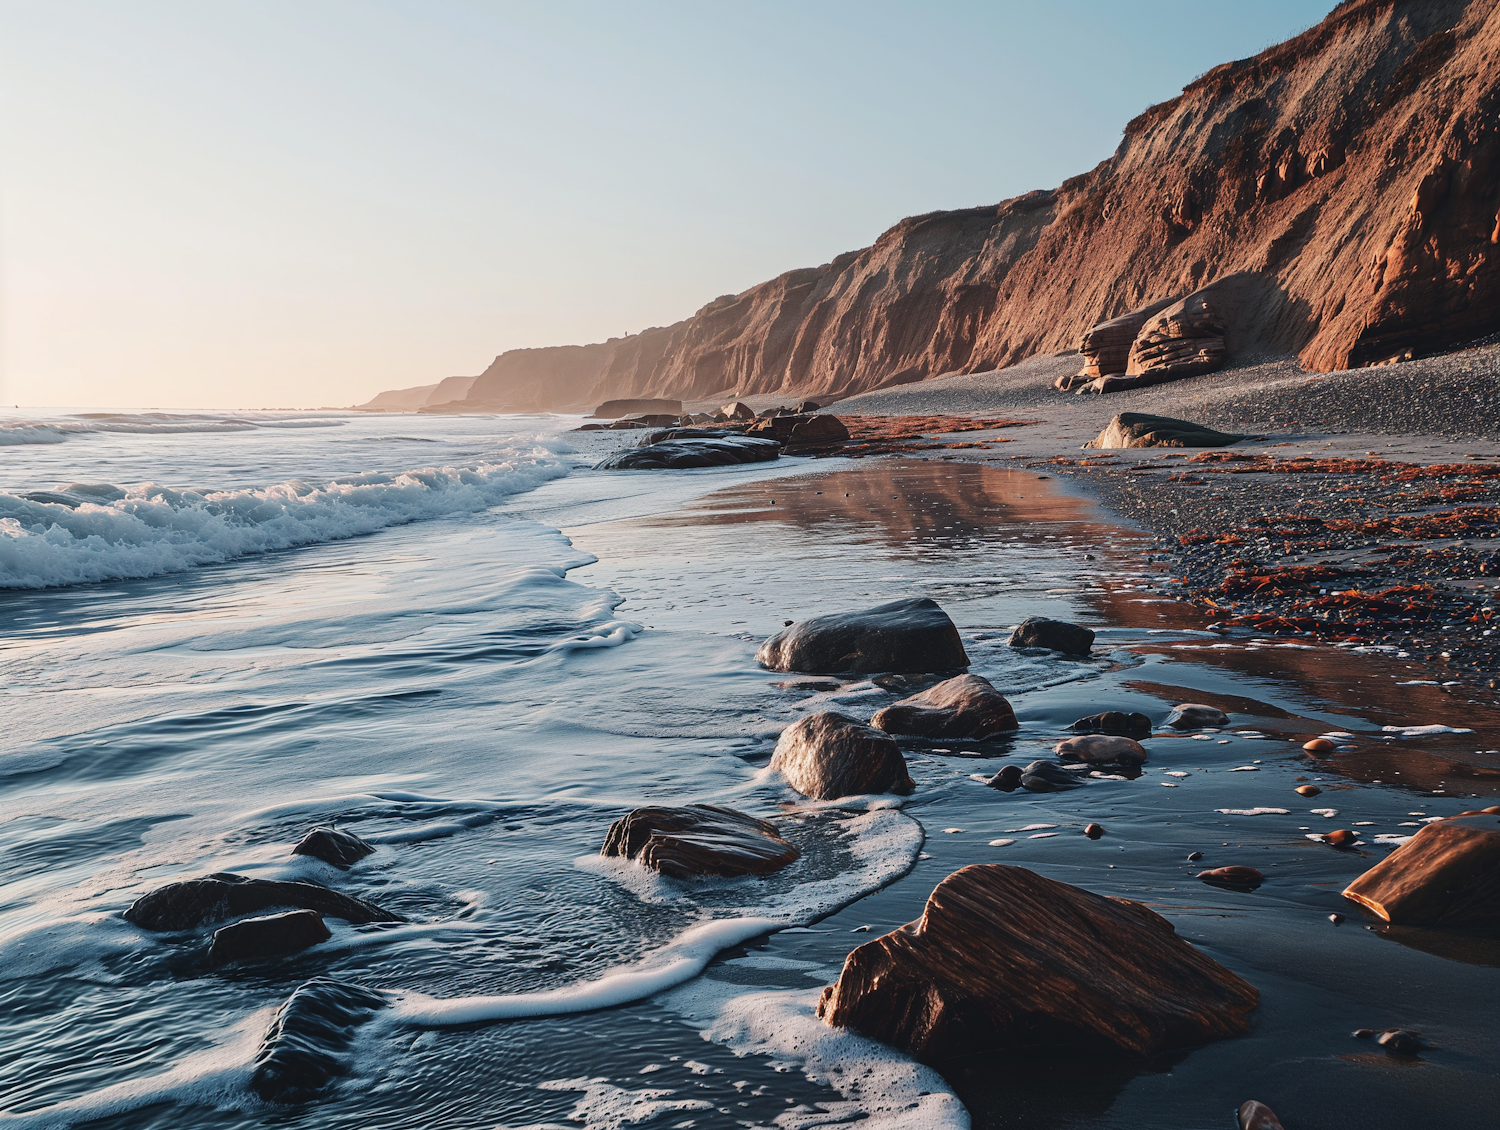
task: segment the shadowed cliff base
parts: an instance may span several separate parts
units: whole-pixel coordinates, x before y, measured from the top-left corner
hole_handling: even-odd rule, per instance
[[[994,205],[903,219],[872,246],[716,299],[682,322],[595,344],[508,351],[475,380],[462,409],[498,411],[583,410],[610,398],[664,396],[686,400],[774,393],[837,397],[954,373],[984,372],[1075,346],[1089,326],[1245,271],[1258,281],[1237,325],[1241,353],[1295,354],[1308,370],[1328,371],[1417,356],[1500,329],[1500,112],[1500,12],[1493,0],[1347,0],[1313,29],[1248,59],[1223,64],[1130,122],[1114,155],[1080,177]]]

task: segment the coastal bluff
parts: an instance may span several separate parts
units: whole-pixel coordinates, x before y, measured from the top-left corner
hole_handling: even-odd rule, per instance
[[[1325,372],[1396,360],[1474,339],[1500,328],[1500,9],[1491,0],[1345,0],[1318,25],[1253,57],[1220,65],[1130,122],[1114,155],[1061,185],[984,207],[935,212],[902,220],[868,247],[710,301],[689,319],[600,343],[514,350],[501,354],[447,410],[587,411],[605,400],[798,392],[827,399],[946,374],[986,371],[1077,347],[1090,327],[1244,272],[1247,295],[1227,342],[1230,357],[1294,352],[1308,369]]]

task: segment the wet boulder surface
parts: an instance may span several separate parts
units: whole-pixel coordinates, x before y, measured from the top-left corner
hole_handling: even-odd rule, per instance
[[[824,989],[817,1012],[824,1021],[893,1045],[925,1063],[940,1066],[982,1053],[1011,1051],[1144,1056],[1242,1034],[1259,997],[1255,988],[1178,937],[1169,922],[1138,902],[1106,897],[1008,865],[971,865],[949,876],[933,890],[920,919],[855,949],[847,958],[837,983]]]
[[[910,794],[915,787],[897,743],[884,732],[837,713],[823,712],[799,720],[782,732],[769,766],[781,772],[794,790],[813,799],[830,800],[848,796],[882,793]]]
[[[1417,834],[1346,887],[1343,894],[1394,926],[1500,929],[1500,816],[1476,811],[1427,824]]]
[[[898,600],[860,611],[824,615],[797,622],[765,641],[756,653],[757,662],[771,670],[815,674],[866,674],[882,672],[909,674],[961,670],[970,664],[955,624],[936,602],[926,597]]]
[[[1015,628],[1009,642],[1013,648],[1044,648],[1076,656],[1088,656],[1094,642],[1095,634],[1092,630],[1066,622],[1042,617],[1029,617]]]
[[[365,987],[320,977],[302,985],[283,1003],[257,1053],[250,1086],[263,1100],[281,1103],[302,1103],[318,1097],[334,1079],[348,1073],[349,1067],[344,1057],[356,1029],[388,1003],[382,995]]]
[[[800,857],[800,851],[780,836],[773,824],[718,805],[696,804],[678,807],[640,807],[611,824],[600,854],[631,859],[670,877],[764,875],[783,868]]]
[[[733,431],[717,429],[677,428],[658,434],[663,437],[647,444],[617,452],[599,463],[597,469],[625,470],[646,469],[676,469],[744,464],[774,460],[780,457],[781,444],[775,440],[743,435]]]
[[[1134,739],[1120,735],[1100,734],[1087,734],[1061,740],[1053,751],[1063,758],[1097,764],[1108,763],[1139,765],[1147,760],[1147,751]]]
[[[935,738],[976,740],[1016,730],[1018,723],[1011,703],[985,677],[965,674],[944,681],[876,712],[872,720],[872,726],[890,733]]]
[[[298,910],[274,915],[243,919],[215,931],[208,954],[209,963],[216,966],[230,963],[274,960],[292,955],[329,939],[331,935],[321,915],[312,910]]]
[[[1221,728],[1229,724],[1229,716],[1218,708],[1203,704],[1191,703],[1183,703],[1175,706],[1165,721],[1164,726],[1172,729],[1183,730]]]
[[[360,837],[352,833],[330,827],[319,827],[311,830],[293,849],[293,855],[304,855],[319,859],[341,869],[346,869],[374,852],[375,848]]]
[[[201,878],[169,884],[138,898],[122,915],[133,924],[152,931],[187,930],[213,922],[279,908],[299,908],[356,924],[405,921],[400,917],[369,902],[311,882],[252,879],[231,873],[217,873]]]

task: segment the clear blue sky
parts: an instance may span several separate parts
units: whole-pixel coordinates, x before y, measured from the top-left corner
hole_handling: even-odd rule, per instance
[[[1333,0],[968,3],[804,2],[794,3],[481,3],[462,0],[0,0],[0,399],[4,404],[189,407],[297,407],[360,402],[380,390],[478,372],[505,348],[601,340],[685,317],[711,298],[867,244],[904,215],[994,202],[1084,171],[1112,153],[1127,120],[1220,62],[1248,56],[1317,22]]]

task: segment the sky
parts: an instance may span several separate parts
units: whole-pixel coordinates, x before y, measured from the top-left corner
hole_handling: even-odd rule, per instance
[[[1251,55],[1318,22],[1333,0],[1213,0],[1184,9],[1178,0],[889,3],[875,0],[732,3],[415,0],[0,0],[0,405],[168,408],[302,408],[356,404],[384,390],[479,373],[504,349],[602,340],[685,318],[713,298],[868,244],[905,215],[986,204],[1059,183],[1111,156],[1129,119],[1219,63]]]

